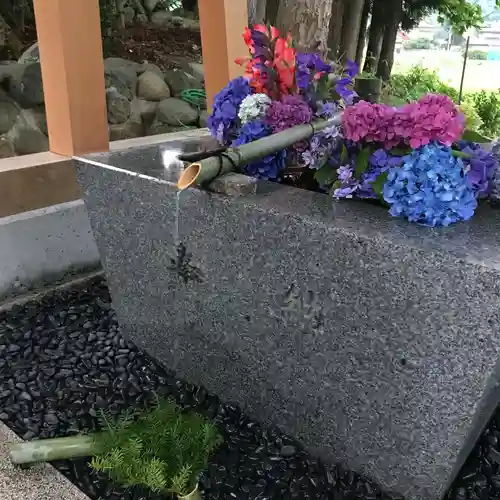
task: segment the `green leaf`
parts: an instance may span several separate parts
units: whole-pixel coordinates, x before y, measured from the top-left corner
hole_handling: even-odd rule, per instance
[[[492,139],[489,138],[475,131],[471,130],[465,130],[462,136],[462,140],[470,142],[481,143],[485,143],[492,142]]]
[[[340,188],[342,184],[341,181],[337,180],[332,185],[329,191],[329,194],[332,195],[336,189]]]
[[[409,148],[394,148],[390,150],[389,153],[394,156],[405,156],[411,153],[413,149]]]
[[[464,159],[468,159],[472,157],[472,155],[460,151],[454,150],[452,150],[452,155],[456,157]]]
[[[388,172],[387,171],[382,173],[371,183],[373,189],[375,193],[379,198],[379,199],[383,200],[383,188],[388,176]]]
[[[328,185],[332,183],[335,178],[335,170],[331,165],[327,164],[315,172],[314,177],[320,186]]]
[[[368,169],[369,164],[369,160],[372,153],[372,149],[369,145],[361,150],[356,159],[355,176],[358,179],[360,179],[362,174]]]
[[[342,147],[340,161],[341,165],[343,165],[347,164],[349,159],[349,155],[348,150],[345,144],[342,144]]]

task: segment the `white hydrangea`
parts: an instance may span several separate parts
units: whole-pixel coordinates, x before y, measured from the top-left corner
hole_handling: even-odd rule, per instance
[[[254,120],[262,117],[266,112],[271,102],[270,98],[266,94],[258,93],[247,96],[241,103],[238,115],[243,125],[244,124]]]

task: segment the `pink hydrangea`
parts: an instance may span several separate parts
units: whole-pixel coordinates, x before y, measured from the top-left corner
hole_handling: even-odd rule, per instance
[[[389,149],[401,143],[409,144],[414,149],[432,142],[436,141],[448,146],[460,139],[464,128],[464,117],[457,107],[450,98],[444,95],[428,94],[417,102],[397,108],[381,104],[373,104],[363,101],[345,110],[342,123],[344,135],[347,139],[354,141],[377,142],[383,144],[385,148]]]
[[[343,113],[342,122],[344,137],[355,142],[363,141],[372,142],[385,142],[392,139],[393,133],[390,125],[394,115],[395,109],[382,104],[373,104],[365,101],[361,101],[356,104],[347,108]]]
[[[428,144],[432,141],[436,141],[448,146],[460,139],[464,129],[464,117],[458,108],[448,96],[435,94],[428,94],[421,99],[416,103],[407,106],[412,124],[412,129],[405,138],[411,147],[415,149]]]

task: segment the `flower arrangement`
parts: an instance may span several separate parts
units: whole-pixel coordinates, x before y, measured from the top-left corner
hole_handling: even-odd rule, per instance
[[[433,227],[447,225],[472,218],[480,199],[489,197],[495,191],[499,176],[497,157],[481,146],[479,133],[464,129],[471,122],[446,95],[428,94],[419,100],[399,107],[361,101],[352,87],[358,70],[354,62],[348,60],[345,69],[324,60],[319,54],[298,52],[294,47],[291,35],[282,36],[276,28],[257,25],[246,29],[243,35],[250,57],[236,61],[245,68],[245,75],[230,82],[214,99],[213,111],[208,123],[211,132],[224,146],[239,146],[314,120],[331,118],[340,111],[342,115],[341,125],[326,127],[306,141],[301,142],[286,150],[278,151],[244,167],[245,174],[272,181],[283,182],[294,172],[314,174],[315,189],[329,193],[336,199],[347,198],[374,199],[387,206],[391,215]]]
[[[256,25],[245,29],[243,36],[249,51],[249,57],[235,61],[245,68],[245,75],[233,80],[217,94],[214,100],[212,113],[208,121],[208,126],[212,134],[222,145],[229,146],[241,145],[287,129],[296,125],[311,123],[316,118],[323,117],[351,104],[357,96],[353,88],[353,79],[357,72],[355,63],[349,62],[345,71],[339,69],[336,65],[325,62],[318,53],[300,53],[293,47],[293,40],[290,34],[284,36],[273,26]],[[308,144],[301,141],[288,150],[277,152],[245,167],[245,174],[268,180],[282,181],[287,174],[287,165],[296,164],[308,150]],[[339,135],[330,130],[329,138]]]

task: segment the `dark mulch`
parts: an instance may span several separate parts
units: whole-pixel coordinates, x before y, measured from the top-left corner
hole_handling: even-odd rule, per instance
[[[143,24],[138,24],[123,31],[117,32],[103,41],[104,49],[104,57],[119,57],[141,63],[145,61],[156,64],[163,69],[168,69],[174,67],[183,62],[201,62],[201,40],[199,31],[178,27],[168,27],[161,28]]]
[[[161,366],[121,337],[105,283],[99,278],[83,284],[45,296],[40,300],[0,313],[0,419],[25,439],[65,436],[83,430],[98,430],[99,409],[105,408],[115,415],[126,409],[141,408],[154,394],[172,396],[182,405],[202,413],[216,422],[225,438],[225,443],[211,459],[209,467],[201,482],[205,499],[238,500],[325,500],[392,499],[373,483],[348,470],[325,464],[306,453],[298,443],[275,428],[267,428],[245,416],[236,405],[222,403],[215,395],[176,378],[173,373]],[[125,490],[92,473],[85,459],[56,462],[55,466],[93,500],[161,500],[160,496],[139,489]]]

